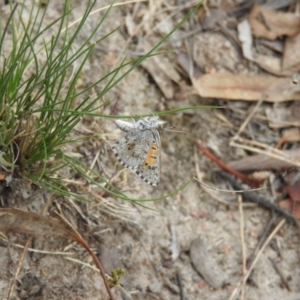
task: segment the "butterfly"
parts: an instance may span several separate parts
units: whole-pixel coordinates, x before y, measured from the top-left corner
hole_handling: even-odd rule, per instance
[[[160,181],[160,172],[161,166],[160,151],[161,149],[160,136],[158,131],[166,122],[162,120],[157,116],[145,117],[133,123],[122,120],[114,120],[117,127],[126,133],[120,140],[116,141],[112,148],[119,162],[126,167],[135,170],[136,174],[147,183],[153,186],[157,186]]]

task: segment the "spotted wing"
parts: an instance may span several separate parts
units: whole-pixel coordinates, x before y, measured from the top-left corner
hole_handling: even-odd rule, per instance
[[[151,130],[152,135],[151,144],[144,160],[138,167],[135,172],[146,182],[151,185],[155,186],[159,184],[160,178],[160,148],[161,150],[160,139],[159,134],[157,130]]]
[[[114,144],[112,148],[116,156],[121,164],[128,168],[132,169],[137,170],[138,166],[145,160],[149,151],[153,137],[151,130],[139,131],[141,130],[133,129],[126,133],[124,137],[123,137]]]

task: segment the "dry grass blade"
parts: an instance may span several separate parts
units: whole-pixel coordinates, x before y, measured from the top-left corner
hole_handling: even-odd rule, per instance
[[[263,154],[257,154],[255,155],[247,156],[241,159],[232,161],[228,163],[229,166],[241,172],[246,171],[254,171],[262,169],[267,170],[271,169],[276,170],[288,169],[293,167],[294,163],[283,161],[285,160],[280,160],[269,155]],[[289,150],[281,150],[285,157],[289,157],[290,161],[300,161],[300,149],[291,149]]]
[[[259,259],[261,255],[267,246],[277,233],[282,227],[285,224],[286,220],[284,219],[282,219],[273,231],[269,236],[263,245],[253,262],[249,269],[248,269],[247,273],[241,280],[233,291],[230,297],[229,296],[229,300],[232,300],[236,299],[237,296],[241,290],[243,284],[246,282],[255,266]]]
[[[113,297],[107,281],[103,267],[96,255],[92,252],[89,246],[86,242],[76,230],[65,220],[63,221],[45,217],[32,212],[23,211],[18,209],[12,208],[0,208],[0,231],[6,233],[10,232],[15,233],[23,233],[33,235],[41,235],[46,236],[44,235],[58,236],[62,237],[71,238],[84,247],[90,254],[93,258],[102,275],[106,288],[111,300],[113,300]],[[25,245],[29,245],[31,239],[29,239]]]
[[[241,148],[245,150],[250,151],[254,153],[264,154],[265,155],[285,162],[294,166],[300,167],[300,162],[293,160],[285,154],[285,152],[266,145],[258,142],[240,138],[233,140],[230,142],[230,146],[233,146]]]
[[[74,240],[76,235],[75,235],[73,230],[66,224],[60,221],[42,216],[32,212],[23,211],[18,209],[12,208],[0,208],[0,230],[5,233],[11,232],[12,233],[19,233],[37,235],[44,235],[59,236],[72,237]]]
[[[239,210],[240,216],[240,233],[241,237],[242,255],[242,262],[243,276],[245,276],[246,272],[246,249],[245,244],[244,225],[244,215],[242,203],[242,197],[240,194],[238,197]],[[242,300],[244,299],[245,289],[245,282],[244,280],[241,288],[242,292],[241,299]]]

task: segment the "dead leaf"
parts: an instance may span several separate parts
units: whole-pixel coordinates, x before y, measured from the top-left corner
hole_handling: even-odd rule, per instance
[[[150,74],[166,98],[166,99],[170,99],[173,98],[174,94],[174,87],[172,82],[168,76],[163,72],[161,72],[161,69],[154,63],[148,59],[144,60],[141,64],[144,69]]]
[[[249,60],[253,61],[252,46],[252,37],[250,25],[247,19],[244,19],[243,21],[239,23],[237,27],[238,31],[238,37],[242,45],[242,50],[244,57],[248,59]]]
[[[283,45],[283,41],[281,40],[277,40],[271,41],[266,39],[260,38],[262,39],[258,39],[259,44],[260,44],[267,47],[272,50],[278,53],[283,53],[284,46]]]
[[[299,142],[300,140],[300,132],[299,128],[295,127],[291,128],[289,128],[282,130],[282,135],[280,139],[277,143],[275,147],[275,148],[279,149],[282,145],[283,144],[287,142]]]
[[[282,66],[282,62],[280,57],[265,55],[257,53],[253,54],[253,61],[261,67],[261,68],[274,75],[281,76],[288,76],[293,74],[294,73],[289,70],[283,70],[281,64]]]
[[[276,159],[270,156],[262,154],[248,156],[242,159],[234,161],[229,162],[228,165],[233,168],[239,171],[254,171],[263,169],[266,170],[271,170],[269,169],[278,170],[285,169],[293,167],[294,165],[285,161]],[[286,156],[291,160],[296,161],[300,161],[300,149],[295,149],[291,150],[281,150],[284,154]]]
[[[238,24],[238,36],[240,41],[242,45],[242,50],[244,57],[251,61],[252,61],[259,65],[263,69],[274,75],[281,76],[287,76],[291,75],[295,72],[290,69],[282,69],[282,62],[280,57],[274,56],[269,56],[257,53],[253,50],[251,29],[249,23],[246,19]]]
[[[2,172],[0,172],[0,181],[1,181],[5,180],[6,176],[6,174]]]
[[[253,35],[257,37],[264,37],[271,40],[275,40],[277,38],[285,35],[289,36],[293,36],[300,32],[300,16],[293,13],[287,13],[278,11],[270,10],[262,6],[258,5],[254,5],[249,15],[249,22],[251,26]]]
[[[235,100],[246,100],[250,101],[257,100],[263,100],[267,102],[277,102],[293,100],[300,100],[300,94],[299,87],[295,86],[289,78],[280,78],[272,76],[225,73],[216,73],[212,74],[206,74],[198,78],[192,78],[193,85],[201,97],[208,98],[217,98]]]
[[[298,35],[287,37],[285,44],[283,56],[282,61],[282,68],[290,71],[290,75],[291,74],[298,72],[300,68],[300,50],[299,52],[300,46],[300,33],[296,34]]]
[[[131,13],[127,12],[125,19],[125,27],[126,25],[127,32],[130,37],[133,37],[136,33],[136,25],[133,19],[133,17]]]
[[[294,215],[296,219],[300,219],[300,203],[289,200],[284,200],[279,202],[279,207],[285,209]]]
[[[271,107],[267,107],[265,111],[266,115],[268,119],[268,126],[275,129],[281,128],[292,127],[300,127],[300,122],[299,118],[300,112],[300,103],[298,102],[294,102],[288,107],[282,105],[278,105]]]
[[[13,208],[0,208],[0,231],[5,233],[12,232],[19,233],[28,234],[36,236],[37,235],[62,236],[70,238],[75,238],[74,229],[66,223],[58,220],[39,215],[35,213],[21,210]]]
[[[286,189],[292,201],[299,202],[300,202],[300,181],[299,181],[294,184],[286,187]]]

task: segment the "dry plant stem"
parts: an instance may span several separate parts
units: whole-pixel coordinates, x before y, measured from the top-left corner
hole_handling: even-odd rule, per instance
[[[114,298],[111,292],[108,281],[106,276],[105,271],[100,261],[94,252],[93,252],[88,244],[77,231],[73,227],[62,215],[57,214],[58,217],[66,223],[69,227],[73,229],[74,233],[76,234],[76,238],[75,240],[82,246],[83,246],[92,257],[96,265],[100,271],[106,290],[110,298],[110,300],[114,300]]]
[[[27,251],[30,252],[43,254],[52,255],[69,256],[73,255],[73,253],[69,252],[61,252],[59,251],[55,252],[47,251],[31,248],[27,248]],[[6,247],[9,245],[17,248],[24,249],[24,246],[19,244],[14,243],[10,243],[5,239],[1,236],[0,235],[1,246]]]
[[[193,177],[202,187],[205,192],[209,194],[212,198],[221,203],[225,205],[234,206],[238,206],[238,203],[234,202],[229,202],[224,200],[217,194],[213,191],[227,192],[233,194],[231,193],[236,193],[240,192],[241,193],[245,192],[245,190],[240,190],[236,191],[223,189],[219,189],[215,187],[207,185],[207,184],[202,181],[203,180],[203,176],[199,168],[199,161],[197,153],[195,151],[194,155],[195,167],[197,178]],[[243,203],[243,207],[251,207],[256,206],[256,204],[248,203]],[[261,190],[261,188],[257,188],[259,189],[251,189],[251,191]]]
[[[19,260],[16,271],[15,272],[13,280],[10,286],[9,292],[8,293],[7,300],[9,300],[12,298],[12,294],[15,288],[16,281],[21,269],[22,265],[23,262],[27,251],[27,249],[32,241],[33,236],[30,236],[27,240],[21,255],[19,259]]]
[[[291,292],[292,290],[288,283],[288,282],[285,278],[284,274],[283,274],[281,269],[279,268],[274,259],[273,259],[269,257],[270,262],[271,262],[273,267],[281,279],[281,280],[283,284],[287,289],[287,290]]]
[[[237,139],[241,132],[244,131],[245,127],[247,126],[250,121],[261,104],[262,104],[263,100],[258,101],[257,103],[248,116],[240,127],[239,129],[233,138],[233,140]]]
[[[281,228],[285,223],[287,221],[284,219],[282,219],[273,231],[269,236],[267,240],[266,240],[264,244],[255,258],[252,264],[248,270],[247,273],[241,280],[233,291],[229,298],[229,300],[235,300],[240,291],[243,284],[246,282],[255,266],[259,259],[261,255],[267,246]]]
[[[245,245],[244,226],[244,218],[242,202],[242,196],[240,195],[238,195],[238,199],[240,218],[240,234],[241,238],[242,256],[242,273],[244,277],[246,274],[246,249]],[[244,280],[241,288],[242,290],[240,299],[242,300],[244,299],[245,287],[245,283]]]
[[[112,5],[112,7],[123,6],[129,4],[140,2],[145,2],[148,0],[132,0],[134,1],[129,1],[121,3],[116,3]],[[92,15],[101,11],[106,10],[110,8],[110,5],[108,5],[94,11],[89,14],[89,16],[93,16]],[[68,29],[74,25],[78,23],[83,19],[81,18],[80,18],[76,20],[75,21],[68,25]],[[60,32],[63,32],[67,29],[64,29]]]
[[[279,150],[257,142],[244,139],[241,138],[237,138],[236,140],[230,142],[230,146],[233,146],[256,153],[258,153],[266,155],[282,161],[288,162],[288,163],[298,167],[300,167],[300,162],[290,160],[285,154],[284,152]],[[256,147],[245,145],[247,144],[254,145],[262,148],[267,150],[263,150]]]
[[[184,294],[182,279],[181,275],[179,271],[177,271],[176,274],[176,279],[179,287],[180,293],[180,300],[184,300],[185,299]]]
[[[100,273],[100,270],[96,267],[88,263],[86,263],[78,259],[73,258],[69,257],[64,257],[64,259],[70,261],[79,265],[82,266],[89,268],[89,269],[94,271]]]
[[[17,278],[19,275],[25,256],[26,253],[32,240],[33,236],[30,236],[26,242],[26,243],[24,246],[24,248],[20,257],[14,277],[10,286],[9,292],[8,293],[7,300],[9,300],[12,298],[12,294],[14,290]],[[48,209],[53,200],[54,196],[55,195],[51,195],[48,199],[47,203],[45,205],[41,214],[44,215],[45,213]]]
[[[105,271],[101,263],[96,255],[90,248],[88,244],[83,240],[82,241],[82,246],[87,250],[94,260],[94,261],[99,269],[104,282],[105,286],[110,298],[110,300],[114,300],[114,298],[111,292],[111,290],[108,283],[106,276]]]
[[[245,175],[235,170],[227,165],[210,152],[209,150],[202,146],[199,142],[195,141],[194,140],[194,145],[200,150],[208,157],[213,161],[221,168],[226,171],[232,174],[238,178],[252,187],[259,186],[262,182],[258,180],[253,180],[249,178]]]
[[[233,193],[239,193],[250,192],[259,191],[267,188],[265,188],[265,187],[253,189],[246,189],[239,190],[225,189],[217,188],[209,185],[205,183],[199,179],[197,179],[202,177],[201,176],[197,178],[192,178],[194,179],[198,182],[204,187],[208,189],[209,189],[222,192]],[[226,201],[219,201],[222,203],[231,205],[238,206],[238,204],[236,203],[230,203]],[[253,207],[253,205],[251,205],[247,207]]]
[[[221,198],[211,190],[213,188],[208,186],[202,182],[203,177],[200,171],[199,166],[199,161],[197,153],[195,151],[194,155],[195,159],[195,167],[197,178],[197,179],[195,178],[201,185],[205,192],[207,192],[212,198],[225,205],[236,205],[236,203],[230,203],[226,201]]]
[[[271,230],[271,228],[275,226],[275,223],[277,219],[277,216],[274,212],[272,216],[267,225],[260,236],[259,240],[253,252],[247,261],[247,268],[252,264],[257,254],[261,248]]]
[[[243,196],[243,201],[252,202],[250,203],[255,203],[260,206],[266,209],[273,211],[282,216],[286,218],[286,219],[299,227],[298,223],[294,216],[286,210],[282,209],[277,205],[271,202],[266,200],[262,197],[256,195],[248,191],[244,191]],[[234,180],[234,178],[227,173],[225,172],[218,172],[218,174],[222,177],[226,179],[230,182],[232,186],[235,190],[239,190],[243,189],[243,186],[242,186]]]

